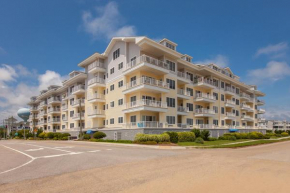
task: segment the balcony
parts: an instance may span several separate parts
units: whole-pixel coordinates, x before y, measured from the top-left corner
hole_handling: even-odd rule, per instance
[[[105,111],[100,109],[96,109],[88,111],[88,116],[91,118],[105,118]]]
[[[75,86],[72,90],[72,94],[74,95],[83,94],[85,93],[85,86],[83,85],[79,85]]]
[[[72,119],[77,120],[84,120],[85,113],[75,113],[72,118]]]
[[[257,110],[258,114],[264,114],[266,112],[265,109],[259,109]]]
[[[246,115],[242,115],[241,120],[244,121],[253,122],[254,120],[254,118],[250,116]]]
[[[226,95],[235,96],[236,94],[236,90],[230,87],[225,87],[224,91]]]
[[[184,116],[188,115],[189,109],[188,107],[178,106],[177,109],[177,115],[186,115]]]
[[[262,123],[266,121],[266,119],[264,118],[259,118],[258,121],[260,123]]]
[[[216,101],[216,97],[212,95],[204,93],[198,93],[197,95],[196,93],[195,101],[198,102],[214,103]]]
[[[195,80],[194,86],[208,89],[212,89],[217,88],[216,84],[211,80],[203,77],[198,78],[196,81]]]
[[[68,86],[72,85],[72,84],[80,82],[84,82],[87,77],[87,74],[83,72],[75,71],[71,72],[69,75],[69,79],[64,81],[63,80],[63,85]]]
[[[60,108],[48,108],[48,111],[46,111],[50,114],[56,114],[61,113],[60,110]]]
[[[105,83],[105,79],[98,77],[93,77],[95,78],[91,78],[89,81],[88,79],[88,88],[104,87],[106,87]]]
[[[240,96],[241,101],[242,100],[249,101],[249,102],[253,101],[253,99],[250,95],[245,93],[241,93]]]
[[[225,105],[225,107],[235,108],[236,104],[234,101],[230,100],[226,100]]]
[[[236,115],[235,114],[230,112],[226,112],[225,120],[235,120],[236,119]]]
[[[168,66],[168,64],[167,63],[151,57],[150,56],[142,55],[142,56],[135,58],[137,59],[132,61],[128,63],[127,62],[126,68],[123,72],[124,75],[128,75],[135,72],[140,70],[145,71],[154,71],[154,73],[159,74],[165,74],[169,73]]]
[[[39,116],[40,114],[40,117],[46,116],[47,115],[47,111],[43,111],[41,112],[40,112]]]
[[[69,96],[68,98],[69,94],[70,93],[66,93],[61,96],[61,100],[64,101],[68,100]]]
[[[68,111],[68,105],[66,104],[62,104],[61,109],[63,111]]]
[[[195,117],[211,117],[215,115],[215,111],[213,110],[201,108],[200,109],[196,109],[195,112]]]
[[[106,69],[104,63],[103,63],[99,61],[96,61],[92,63],[88,66],[88,73],[92,73],[93,74],[97,72],[106,72]]]
[[[191,100],[190,99],[191,96],[190,93],[183,89],[177,89],[177,97],[181,99]]]
[[[48,123],[55,124],[60,124],[60,118],[51,118],[53,119],[48,119]]]
[[[39,106],[42,108],[46,107],[47,106],[47,102],[46,101],[42,101],[42,103],[41,101]]]
[[[169,84],[165,83],[165,82],[150,78],[146,77],[142,77],[134,81],[132,81],[126,84],[126,88],[123,92],[123,94],[127,94],[136,92],[140,91],[144,91],[158,93],[168,93],[169,91]]]
[[[105,95],[96,93],[91,93],[89,94],[88,94],[87,98],[88,102],[92,103],[97,102],[105,102]]]
[[[265,102],[262,100],[257,99],[256,102],[257,105],[260,106],[265,105]]]
[[[123,110],[124,113],[128,113],[140,111],[145,111],[162,112],[167,112],[167,104],[160,101],[158,101],[142,99],[143,100],[139,100],[132,102],[126,104]]]
[[[244,104],[241,104],[241,110],[250,111],[248,112],[253,112],[254,111],[252,107],[248,105]]]
[[[30,108],[30,112],[37,112],[38,111],[38,107],[36,106],[34,106]]]
[[[62,121],[64,122],[68,122],[68,118],[66,117],[62,117]]]
[[[123,124],[123,128],[129,129],[140,128],[167,128],[167,126],[168,124],[163,122],[162,124],[162,122],[152,121],[143,121],[139,122],[135,122],[127,123]]]
[[[53,97],[48,99],[48,104],[60,104],[61,103],[61,99],[56,97]]]
[[[188,84],[192,83],[192,80],[191,80],[189,75],[184,72],[181,72],[177,71],[177,80],[181,81],[183,83]]]
[[[85,106],[85,100],[83,99],[77,99],[70,105],[73,107],[80,107],[81,105],[81,107]]]

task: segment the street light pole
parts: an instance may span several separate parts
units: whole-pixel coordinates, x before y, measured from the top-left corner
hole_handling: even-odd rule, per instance
[[[80,120],[79,118],[80,124],[80,140],[84,139],[83,138],[82,131],[82,121],[81,123],[82,119],[82,115],[81,104],[81,99],[79,99],[79,112]]]
[[[33,127],[34,139],[36,138],[36,134],[34,130],[35,130],[35,113],[33,113]]]

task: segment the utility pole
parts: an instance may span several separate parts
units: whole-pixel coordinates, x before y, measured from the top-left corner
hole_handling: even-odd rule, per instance
[[[36,139],[36,134],[34,130],[35,130],[35,113],[33,113],[33,127],[34,139]]]
[[[79,118],[80,124],[80,140],[84,139],[83,138],[82,129],[82,121],[81,123],[82,119],[82,114],[81,103],[81,99],[79,99],[79,112],[80,120]]]

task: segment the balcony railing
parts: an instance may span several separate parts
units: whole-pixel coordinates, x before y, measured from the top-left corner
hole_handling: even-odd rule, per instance
[[[235,114],[230,112],[226,112],[226,116],[229,117],[236,117],[236,115]]]
[[[79,91],[85,90],[85,86],[83,85],[79,85],[75,86],[72,90],[72,93]]]
[[[248,105],[244,104],[241,104],[241,108],[252,109],[252,107]]]
[[[43,120],[39,121],[39,124],[46,124],[47,122],[47,120]]]
[[[177,94],[187,96],[192,96],[189,94],[191,93],[186,90],[182,89],[181,89],[177,89]]]
[[[234,101],[230,100],[226,100],[225,104],[233,105],[237,105],[236,104]]]
[[[48,113],[55,112],[60,112],[60,108],[49,108],[48,111]]]
[[[48,119],[48,122],[51,123],[55,123],[60,122],[60,118],[51,118],[53,119]]]
[[[83,99],[77,99],[73,102],[72,106],[76,106],[81,104],[82,105],[86,104],[85,103],[85,100]]]
[[[246,115],[242,115],[241,118],[244,119],[249,119],[253,120],[253,117]]]
[[[98,68],[96,67],[103,68],[105,69],[105,67],[104,63],[103,63],[99,61],[96,61],[92,63],[88,66],[88,71],[92,70],[94,68]]]
[[[83,120],[84,120],[85,113],[80,113],[82,114],[78,113],[75,113],[73,116],[74,119],[79,118],[80,118],[80,115]]]
[[[68,121],[68,118],[66,117],[62,117],[62,121]]]
[[[189,112],[189,108],[188,107],[178,106],[177,109],[178,112],[182,112],[186,113]]]
[[[91,94],[93,93],[89,94],[87,99],[89,100],[100,99],[104,100],[105,99],[105,95],[97,93],[95,93]]]
[[[230,87],[225,87],[225,89],[223,89],[227,92],[230,92],[234,94],[236,94],[236,90]]]
[[[204,78],[205,77],[201,77],[197,79],[193,82],[196,84],[205,84],[211,86],[218,87],[217,83],[210,79]]]
[[[165,83],[165,82],[150,78],[146,77],[142,77],[134,81],[132,81],[126,84],[126,89],[128,89],[141,85],[146,84],[144,85],[149,85],[158,87],[167,88],[167,89],[169,88],[169,84]]]
[[[123,127],[126,128],[130,129],[131,128],[163,128],[167,127],[167,123],[163,123],[155,121],[142,121],[140,122],[135,122],[127,123],[123,124]]]
[[[250,95],[245,93],[241,93],[240,96],[241,97],[246,98],[250,100],[253,100],[253,96],[252,98]]]
[[[143,100],[138,100],[133,102],[127,103],[125,108],[133,108],[135,107],[146,106],[160,108],[167,108],[167,103],[163,103],[160,101],[156,101],[152,100],[142,99]]]
[[[31,110],[38,110],[38,107],[34,106],[29,109]]]
[[[164,62],[154,58],[150,57],[151,56],[142,55],[142,56],[135,58],[137,59],[132,61],[128,63],[127,62],[126,69],[126,70],[134,67],[143,62],[147,62],[148,63],[159,67],[164,69],[168,70],[168,64]]]
[[[59,98],[49,98],[48,101],[48,103],[57,102],[61,102],[61,99]]]
[[[63,110],[67,110],[68,109],[68,105],[64,104],[66,105],[62,105],[61,108]]]
[[[186,74],[188,73],[177,71],[177,76],[184,79],[191,81],[191,79],[190,75]]]
[[[46,101],[42,101],[41,103],[40,101],[40,105],[41,107],[47,105],[47,102]]]
[[[195,112],[197,114],[215,114],[215,111],[210,109],[200,108],[201,109],[196,109]]]
[[[105,115],[105,110],[97,109],[93,109],[95,110],[89,110],[88,113],[89,116],[96,115]]]
[[[216,97],[212,95],[204,93],[197,93],[196,95],[196,99],[203,99],[204,98],[205,99],[216,100]]]
[[[95,78],[90,78],[92,79],[88,80],[88,85],[91,85],[97,83],[101,84],[105,84],[105,79],[98,77],[93,77]]]

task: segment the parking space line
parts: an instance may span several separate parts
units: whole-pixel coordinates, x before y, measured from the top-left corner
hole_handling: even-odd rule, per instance
[[[93,153],[95,152],[99,152],[101,150],[93,150],[91,151],[87,151]]]
[[[70,155],[75,155],[83,153],[84,152],[72,152],[74,153],[62,154],[58,154],[54,155],[42,156],[36,158],[49,158],[58,157]]]
[[[23,143],[23,144],[37,147],[51,149],[59,151],[61,151],[69,153],[74,153],[71,151],[65,150],[57,148],[49,147],[45,146],[41,146],[27,143]]]
[[[113,149],[105,149],[109,151]]]

